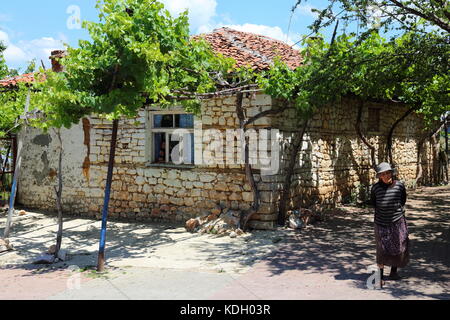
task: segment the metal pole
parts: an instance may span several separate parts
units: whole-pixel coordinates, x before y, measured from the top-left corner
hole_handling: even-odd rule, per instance
[[[108,207],[109,203],[112,180],[114,162],[116,143],[117,140],[118,122],[117,118],[113,123],[112,135],[110,147],[110,152],[108,166],[107,179],[105,188],[105,192],[104,203],[102,213],[102,221],[98,259],[97,272],[104,272],[105,256],[106,228],[107,222]]]

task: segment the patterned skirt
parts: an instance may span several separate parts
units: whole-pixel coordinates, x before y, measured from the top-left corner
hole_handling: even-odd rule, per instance
[[[409,243],[407,223],[404,216],[396,222],[388,226],[383,226],[375,224],[376,254],[376,263],[388,266],[403,267],[407,265],[409,261]]]

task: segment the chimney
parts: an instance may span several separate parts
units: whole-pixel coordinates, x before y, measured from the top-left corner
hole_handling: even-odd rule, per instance
[[[49,57],[51,61],[52,65],[52,70],[55,72],[62,72],[64,69],[62,65],[60,64],[59,59],[67,55],[67,52],[64,50],[55,50],[51,52],[51,56]]]

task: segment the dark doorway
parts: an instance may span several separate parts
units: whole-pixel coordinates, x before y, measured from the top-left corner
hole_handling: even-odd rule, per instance
[[[0,139],[0,207],[8,206],[8,203],[11,191],[12,184],[15,165],[16,164],[17,144],[17,140],[16,135],[9,135]]]

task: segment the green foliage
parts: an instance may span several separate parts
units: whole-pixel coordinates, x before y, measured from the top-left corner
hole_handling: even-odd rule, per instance
[[[0,40],[0,80],[5,78],[8,77],[15,76],[19,75],[19,74],[18,70],[14,69],[9,69],[7,66],[3,53],[6,49],[6,47]]]
[[[15,127],[18,117],[23,113],[27,94],[29,90],[26,85],[22,83],[13,88],[7,88],[0,85],[0,137],[4,137],[7,132],[16,133],[19,129],[19,127]],[[0,41],[0,80],[8,77],[17,75],[17,71],[9,69],[4,58],[3,52],[6,48]],[[31,62],[29,67],[30,71],[33,66],[34,62]]]
[[[0,79],[2,79],[6,77],[9,74],[7,65],[3,55],[3,52],[6,48],[2,42],[0,40]]]
[[[449,72],[450,48],[445,39],[435,32],[425,34],[410,32],[392,41],[386,41],[377,32],[372,32],[363,40],[353,35],[342,35],[336,38],[333,44],[328,44],[321,38],[308,39],[305,43],[307,47],[304,52],[304,65],[296,70],[291,70],[279,62],[267,73],[259,77],[259,82],[266,92],[276,97],[283,98],[294,97],[297,107],[303,111],[311,111],[339,100],[343,96],[354,95],[364,99],[378,99],[384,101],[395,100],[416,107],[417,111],[424,114],[427,124],[431,123],[450,107]]]
[[[15,127],[18,117],[23,114],[27,95],[28,91],[28,87],[24,84],[20,83],[15,88],[6,90],[0,86],[0,137],[4,137],[7,132],[15,133],[19,131],[19,127]]]
[[[438,0],[334,0],[329,2],[329,5],[322,10],[315,10],[318,14],[316,19],[310,27],[311,30],[316,33],[322,28],[330,26],[336,20],[344,21],[347,25],[353,23],[357,24],[359,29],[370,32],[374,30],[394,31],[395,30],[421,32],[427,33],[431,29],[437,30],[442,35],[447,35],[450,31],[450,5],[448,1]],[[308,2],[305,0],[298,0],[293,9],[294,10],[302,3]]]
[[[397,100],[415,107],[417,112],[422,113],[428,126],[440,117],[442,113],[450,109],[449,78],[450,45],[449,41],[450,23],[450,6],[448,2],[433,0],[339,0],[331,1],[325,9],[319,11],[318,17],[310,27],[314,33],[333,24],[336,20],[343,21],[346,26],[355,22],[361,32],[357,35],[341,35],[331,46],[320,40],[321,44],[315,44],[311,65],[312,70],[308,79],[307,99],[313,105],[334,101],[347,94],[353,94],[363,98],[376,98],[382,100]],[[383,30],[384,32],[401,31],[388,41],[378,35]],[[292,10],[293,11],[303,2],[308,0],[298,0]]]
[[[27,67],[27,68],[24,73],[25,73],[25,74],[34,72],[36,68],[36,59],[34,59],[30,61],[28,66]]]
[[[232,67],[233,61],[216,56],[204,41],[190,40],[187,13],[183,13],[177,18],[172,18],[161,2],[148,0],[106,0],[98,3],[100,22],[84,22],[83,26],[89,31],[92,41],[79,41],[79,48],[68,48],[68,54],[61,62],[66,71],[62,73],[47,72],[47,81],[38,85],[38,91],[34,96],[32,104],[42,109],[46,115],[46,121],[41,126],[68,127],[83,117],[92,113],[115,118],[123,116],[133,117],[145,103],[153,103],[164,107],[175,103],[179,97],[178,90],[195,93],[203,93],[215,90],[215,83],[211,75],[212,71],[225,73]],[[190,95],[190,99],[183,98],[182,104],[189,110],[194,111],[198,110],[199,104],[194,95]]]

